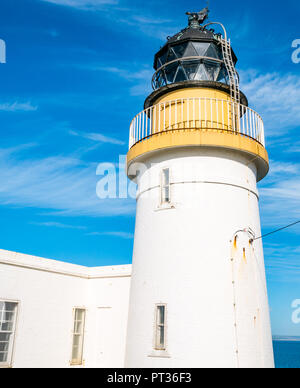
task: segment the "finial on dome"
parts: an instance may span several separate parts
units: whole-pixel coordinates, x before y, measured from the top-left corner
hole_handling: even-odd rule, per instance
[[[205,23],[204,22],[208,17],[209,11],[208,7],[207,7],[198,12],[188,12],[185,14],[189,16],[188,20],[190,29],[191,28],[199,28],[201,24]]]

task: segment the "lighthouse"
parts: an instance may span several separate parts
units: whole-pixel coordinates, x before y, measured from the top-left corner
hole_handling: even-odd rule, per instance
[[[129,150],[127,156],[127,173],[129,178],[137,184],[137,204],[125,367],[166,368],[175,367],[268,368],[274,366],[271,332],[260,219],[257,183],[265,177],[269,170],[268,154],[265,147],[264,126],[261,116],[249,107],[247,98],[239,88],[239,78],[236,68],[237,58],[228,39],[226,30],[221,23],[207,23],[208,8],[198,13],[188,12],[188,26],[173,37],[169,37],[166,43],[157,53],[154,60],[153,92],[147,97],[143,111],[135,116],[130,127]]]

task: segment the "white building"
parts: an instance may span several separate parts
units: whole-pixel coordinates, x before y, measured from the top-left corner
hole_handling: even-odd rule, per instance
[[[110,267],[91,268],[0,250],[0,367],[7,367],[26,368],[30,367],[43,368],[92,367],[102,368],[107,367],[124,367],[124,361],[131,269],[130,265]]]
[[[136,224],[132,271],[130,266],[99,268],[88,268],[1,251],[0,257],[0,365],[20,367],[65,367],[69,366],[104,367],[273,367],[274,363],[261,231],[257,183],[267,175],[269,168],[268,155],[265,146],[263,121],[259,115],[249,108],[246,96],[240,91],[235,65],[237,59],[226,37],[200,26],[207,13],[189,14],[189,27],[172,37],[155,56],[154,92],[146,99],[145,110],[135,117],[130,128],[130,147],[127,157],[127,175],[138,185]]]

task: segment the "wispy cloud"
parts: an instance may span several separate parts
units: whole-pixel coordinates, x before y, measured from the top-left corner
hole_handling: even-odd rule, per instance
[[[268,277],[271,280],[275,280],[285,282],[292,282],[296,281],[299,282],[300,272],[300,246],[291,247],[291,246],[274,243],[265,243],[264,249],[266,260],[266,265]]]
[[[101,143],[105,143],[117,145],[125,145],[125,142],[114,138],[105,136],[99,133],[87,133],[79,131],[70,130],[69,133],[69,134],[73,136],[77,136],[90,140]]]
[[[135,71],[111,67],[105,67],[101,70],[111,73],[113,73],[126,80],[130,82],[135,82],[134,86],[130,87],[130,95],[135,96],[145,95],[150,93],[151,89],[151,81],[153,73],[153,70],[149,69],[144,69],[137,71]],[[132,66],[127,67],[132,69]]]
[[[283,226],[291,222],[296,221],[300,218],[300,163],[277,162],[271,161],[271,167],[269,176],[261,185],[260,191],[261,199],[261,205],[263,217],[263,222],[265,226],[271,226],[275,228]],[[291,232],[300,232],[299,228],[294,228]]]
[[[35,111],[39,108],[38,107],[34,105],[33,106],[31,102],[13,102],[11,103],[0,103],[0,111],[13,112],[28,112]]]
[[[58,222],[31,222],[32,225],[43,226],[47,227],[51,227],[63,229],[72,229],[83,230],[87,229],[87,228],[83,226],[71,225]]]
[[[133,27],[136,31],[142,33],[147,36],[161,40],[165,40],[167,36],[174,34],[178,32],[178,25],[174,25],[174,20],[156,15],[155,16],[151,13],[143,13],[138,5],[132,4],[128,7],[121,6],[119,0],[42,0],[40,1],[51,3],[60,6],[64,6],[83,11],[89,11],[98,12],[99,18],[104,18],[124,26],[124,27],[129,26]]]
[[[269,230],[275,230],[297,221],[300,219],[300,164],[296,163],[277,161],[270,161],[271,168],[269,176],[262,184],[262,188],[260,189],[262,218],[263,224]],[[271,280],[275,280],[284,282],[299,281],[300,271],[300,245],[295,242],[291,235],[295,236],[300,235],[300,228],[298,224],[264,240],[265,255],[268,278]],[[281,244],[277,241],[283,241]]]
[[[118,0],[42,0],[42,1],[58,5],[66,6],[84,10],[96,10],[100,9],[105,5],[113,5],[118,4]]]
[[[87,233],[87,235],[92,236],[109,236],[116,237],[124,239],[133,239],[134,237],[135,236],[131,233],[124,232],[120,231],[115,231],[110,232],[95,232]]]
[[[262,115],[266,125],[266,132],[267,136],[280,136],[292,129],[299,126],[300,118],[300,77],[292,74],[287,74],[271,73],[262,75],[257,70],[250,70],[246,72],[241,72],[241,78],[243,81],[241,85],[243,91],[245,92],[249,99],[250,106],[253,107]]]
[[[103,76],[103,71],[128,81],[129,85],[132,84],[134,85],[129,87],[129,92],[131,96],[135,96],[146,95],[151,92],[151,80],[154,72],[152,69],[141,64],[135,65],[131,63],[124,63],[123,67],[119,67],[105,66],[96,64],[84,65],[75,65],[79,69],[98,72]]]
[[[133,15],[132,19],[137,22],[142,24],[151,25],[160,25],[172,22],[172,20],[168,19],[161,19],[157,17],[151,17],[153,18],[137,15]]]
[[[298,174],[300,170],[300,166],[296,163],[288,162],[276,161],[270,160],[270,170],[269,179],[275,180],[273,179],[277,178],[275,179],[281,178],[283,173],[287,174],[296,175]]]
[[[71,216],[88,216],[93,217],[104,216],[133,215],[135,211],[135,201],[130,199],[108,199],[100,200],[96,194],[96,185],[99,178],[96,175],[96,164],[83,162],[82,160],[68,156],[56,156],[41,158],[32,158],[25,146],[21,148],[7,149],[0,149],[0,204],[5,205],[25,207],[31,207],[45,210],[47,214]]]

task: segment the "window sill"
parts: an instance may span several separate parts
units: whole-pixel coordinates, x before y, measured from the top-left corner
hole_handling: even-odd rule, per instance
[[[0,369],[3,368],[4,369],[8,369],[12,368],[12,365],[10,364],[6,364],[2,363],[4,364],[0,364]]]
[[[84,366],[84,362],[79,362],[81,363],[77,362],[70,362],[70,366],[73,367],[83,367]]]
[[[176,209],[176,208],[175,204],[171,203],[168,203],[164,204],[158,205],[156,209],[154,210],[157,211],[168,210],[172,209]]]
[[[170,354],[165,350],[152,350],[148,356],[148,357],[153,358],[171,358]]]

